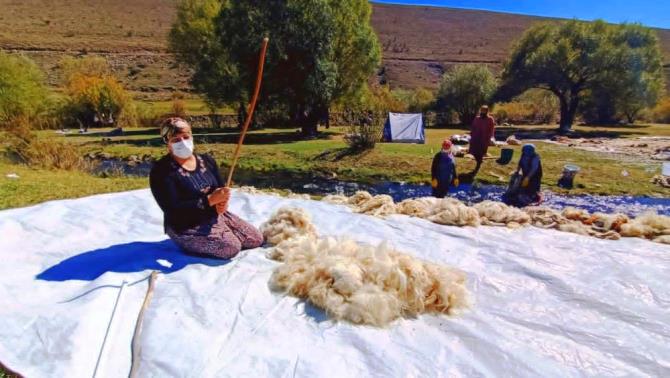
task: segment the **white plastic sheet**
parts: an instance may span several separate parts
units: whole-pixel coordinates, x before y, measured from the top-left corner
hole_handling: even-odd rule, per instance
[[[414,319],[402,319],[383,329],[333,322],[321,311],[300,300],[271,292],[266,284],[276,262],[264,258],[264,249],[248,250],[229,262],[184,258],[162,233],[162,216],[147,190],[44,203],[36,206],[0,212],[0,362],[27,377],[91,377],[114,303],[123,280],[129,281],[119,305],[98,371],[100,377],[126,376],[130,367],[130,338],[147,285],[146,278],[152,269],[162,270],[144,323],[140,377],[299,376],[359,377],[364,376],[669,376],[670,368],[670,247],[638,239],[607,241],[534,228],[515,230],[489,227],[459,228],[439,225],[398,215],[385,220],[351,213],[347,208],[318,202],[234,193],[232,210],[258,226],[278,208],[289,204],[307,209],[321,235],[345,235],[370,244],[390,240],[397,248],[432,261],[451,265],[466,271],[474,302],[471,310],[458,317],[424,315]]]

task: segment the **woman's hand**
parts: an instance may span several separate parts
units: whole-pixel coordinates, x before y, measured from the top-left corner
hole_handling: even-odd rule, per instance
[[[208,197],[208,201],[210,206],[214,206],[220,203],[226,202],[226,206],[230,198],[230,188],[226,187],[221,187],[213,191]]]

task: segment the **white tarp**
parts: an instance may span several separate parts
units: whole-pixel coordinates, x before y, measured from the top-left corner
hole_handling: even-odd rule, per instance
[[[306,208],[322,235],[346,235],[363,242],[391,241],[397,248],[432,261],[451,265],[466,270],[474,302],[471,310],[456,318],[428,315],[398,321],[385,329],[331,322],[321,311],[297,299],[270,292],[267,283],[275,262],[264,258],[264,249],[246,251],[227,263],[182,256],[162,233],[162,217],[148,190],[42,203],[34,207],[0,211],[0,362],[28,377],[91,377],[122,281],[127,281],[100,362],[98,377],[126,377],[130,366],[130,342],[135,321],[148,284],[145,279],[152,269],[163,269],[144,321],[140,377],[298,376],[305,377],[426,376],[670,376],[670,247],[638,239],[609,241],[533,228],[514,230],[493,227],[461,228],[438,225],[398,215],[385,220],[354,214],[348,208],[318,202],[234,193],[231,209],[258,226],[280,207],[289,204]]]
[[[420,113],[415,114],[411,113],[389,113],[384,129],[384,140],[388,142],[421,143],[421,144],[425,143],[425,135],[422,114]]]

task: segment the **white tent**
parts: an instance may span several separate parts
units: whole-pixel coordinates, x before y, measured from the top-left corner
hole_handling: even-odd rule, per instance
[[[389,113],[389,115],[384,128],[384,141],[389,142],[417,143],[424,144],[425,142],[425,136],[423,119],[422,114],[418,113],[414,114],[410,113]]]

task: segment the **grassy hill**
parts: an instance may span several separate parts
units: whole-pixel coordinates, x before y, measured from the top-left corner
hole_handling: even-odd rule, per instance
[[[177,66],[167,50],[166,37],[175,14],[175,0],[136,0],[128,3],[111,0],[0,0],[0,49],[21,51],[35,59],[47,71],[51,85],[58,82],[57,64],[63,55],[98,54],[106,57],[127,85],[138,97],[157,100],[168,98],[173,90],[188,90],[188,71]],[[512,44],[532,23],[551,19],[527,16],[481,11],[428,7],[373,4],[372,22],[382,44],[384,75],[392,87],[436,87],[443,72],[456,64],[471,62],[487,64],[498,71]],[[670,30],[657,29],[665,55],[667,80],[670,89]]]

